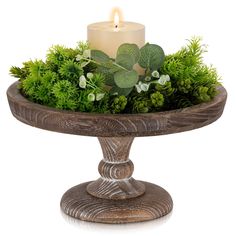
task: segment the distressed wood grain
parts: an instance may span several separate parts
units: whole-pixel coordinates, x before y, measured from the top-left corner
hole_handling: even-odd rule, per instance
[[[103,159],[100,163],[98,169],[101,176],[98,180],[81,184],[70,189],[64,194],[61,200],[61,208],[67,214],[75,218],[88,221],[106,223],[123,223],[144,221],[158,218],[167,214],[172,210],[173,204],[171,197],[167,191],[156,185],[149,183],[135,180],[132,176],[134,168],[132,161],[129,158],[129,153],[134,137],[159,135],[175,133],[186,131],[202,127],[211,123],[218,119],[223,112],[227,97],[227,92],[221,85],[218,89],[219,93],[212,101],[205,103],[182,109],[163,112],[140,114],[120,114],[116,115],[108,114],[99,114],[75,112],[55,109],[34,103],[22,96],[17,87],[18,81],[9,87],[7,94],[9,105],[13,116],[22,122],[35,127],[58,132],[79,135],[94,136],[98,137],[103,153]]]
[[[162,188],[156,185],[150,183],[139,181],[144,185],[146,189],[145,193],[141,196],[124,200],[112,200],[100,198],[95,197],[87,193],[86,188],[91,182],[81,184],[70,189],[63,195],[61,202],[61,207],[64,212],[68,215],[81,220],[94,222],[105,223],[124,223],[139,222],[151,220],[162,217],[166,215],[172,210],[173,204],[172,200],[168,192]]]
[[[99,166],[99,172],[101,176],[98,180],[91,183],[87,186],[87,191],[92,195],[96,197],[110,199],[126,199],[136,197],[142,195],[145,191],[145,186],[141,182],[137,181],[131,177],[133,172],[134,167],[132,162],[129,158],[129,154],[130,148],[134,138],[132,137],[118,137],[108,138],[100,137],[98,138],[102,148],[104,157]]]
[[[43,129],[64,133],[89,136],[104,137],[116,137],[129,136],[133,137],[144,136],[150,136],[168,134],[186,131],[202,127],[211,123],[218,119],[222,114],[226,100],[227,95],[226,91],[223,87],[219,87],[219,93],[212,101],[182,109],[163,112],[140,114],[119,114],[115,115],[111,114],[97,114],[80,112],[76,112],[61,110],[40,105],[32,102],[23,97],[17,88],[18,81],[10,86],[7,92],[8,99],[12,114],[19,120],[29,125]]]

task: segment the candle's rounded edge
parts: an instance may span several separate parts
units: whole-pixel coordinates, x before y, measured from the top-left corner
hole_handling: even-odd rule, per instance
[[[114,23],[111,21],[104,21],[102,22],[98,22],[87,25],[87,30],[93,31],[93,30],[95,31],[99,29],[99,31],[110,32],[120,32],[124,31],[125,32],[126,30],[129,31],[137,31],[145,29],[145,25],[144,25],[140,23],[135,22],[125,21],[120,22],[120,30],[114,31],[114,27],[113,29]],[[124,27],[128,25],[129,26],[135,27],[132,29]]]

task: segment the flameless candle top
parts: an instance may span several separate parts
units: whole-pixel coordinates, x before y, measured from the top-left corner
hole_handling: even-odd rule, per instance
[[[88,29],[91,31],[95,31],[112,32],[131,32],[129,31],[133,32],[141,30],[144,30],[144,25],[138,23],[132,22],[121,22],[118,24],[115,23],[111,21],[106,21],[104,22],[99,22],[88,25]]]
[[[145,42],[145,26],[141,24],[133,22],[120,21],[119,13],[115,13],[113,21],[99,22],[88,25],[87,30],[87,38],[90,45],[92,49],[95,49],[103,51],[111,57],[113,58],[116,56],[116,52],[119,46],[124,43],[131,43],[136,44],[140,47],[144,46]]]

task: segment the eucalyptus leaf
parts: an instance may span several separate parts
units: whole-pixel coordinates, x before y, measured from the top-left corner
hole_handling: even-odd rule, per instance
[[[86,66],[91,62],[89,61],[85,61],[81,63],[81,66],[82,68]]]
[[[103,52],[99,50],[91,50],[91,58],[96,61],[102,63],[104,63],[110,61],[110,57],[106,54]]]
[[[126,88],[112,87],[112,89],[108,92],[112,95],[122,95],[126,96],[133,90],[133,86],[132,88]]]
[[[140,52],[138,46],[136,44],[132,44],[127,43],[123,44],[118,48],[117,54],[117,58],[120,54],[127,54],[133,57],[134,61],[134,64],[138,62],[140,56]]]
[[[147,44],[140,49],[140,54],[139,65],[144,68],[152,70],[156,70],[160,68],[163,64],[164,63],[165,55],[163,50],[160,46],[153,44]]]
[[[117,55],[116,59],[116,63],[120,65],[126,69],[128,70],[132,70],[135,63],[134,57],[132,55],[126,54],[121,54]]]
[[[117,86],[121,88],[130,88],[134,86],[137,83],[138,79],[138,73],[134,70],[130,70],[132,71],[120,71],[114,74],[114,80]]]
[[[111,87],[116,86],[114,79],[114,74],[107,74],[105,80],[105,84],[108,86],[113,86]]]
[[[103,62],[101,66],[105,68],[106,68],[108,73],[114,73],[122,69],[120,68],[115,65],[114,66],[114,62],[110,60],[110,61],[104,63]]]

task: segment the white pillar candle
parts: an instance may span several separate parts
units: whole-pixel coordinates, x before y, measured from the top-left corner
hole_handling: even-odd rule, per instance
[[[145,43],[145,26],[141,24],[132,22],[122,22],[118,23],[118,20],[115,16],[115,22],[101,22],[95,23],[88,25],[87,30],[87,38],[90,45],[92,49],[100,50],[104,52],[112,58],[116,58],[116,53],[119,46],[124,43],[131,43],[136,44],[140,49]]]

